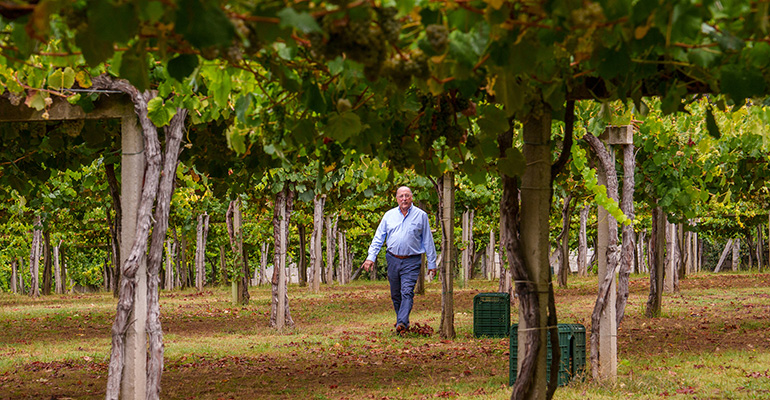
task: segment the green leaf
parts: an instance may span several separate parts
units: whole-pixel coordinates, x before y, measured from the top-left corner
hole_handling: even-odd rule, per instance
[[[191,54],[181,54],[169,60],[167,68],[170,76],[180,82],[184,81],[184,79],[192,74],[198,66],[199,64],[198,56]]]
[[[45,102],[45,98],[40,91],[35,91],[34,94],[27,96],[25,103],[29,108],[33,108],[39,111],[43,110],[46,106]]]
[[[721,138],[721,133],[714,117],[712,107],[706,107],[706,122],[707,128],[709,135],[717,139]]]
[[[150,85],[148,73],[148,69],[147,56],[144,42],[140,41],[131,46],[123,55],[119,72],[120,76],[128,80],[141,92],[145,91]]]
[[[511,116],[516,112],[521,110],[524,105],[524,87],[517,81],[516,77],[509,73],[503,72],[497,76],[497,78],[494,89],[498,99],[505,107],[506,115]]]
[[[90,29],[86,29],[78,32],[75,36],[75,43],[81,50],[84,58],[89,66],[96,67],[103,62],[110,58],[114,53],[113,43],[109,41],[103,40]]]
[[[305,80],[303,96],[303,103],[306,108],[317,113],[322,114],[327,111],[327,104],[323,95],[315,82],[311,80]]]
[[[361,132],[362,126],[359,116],[352,112],[349,111],[341,114],[336,114],[330,117],[325,130],[326,135],[340,142],[343,142],[352,136]]]
[[[305,34],[313,32],[322,32],[321,28],[318,24],[313,16],[307,12],[303,12],[299,13],[290,7],[287,7],[276,14],[281,19],[280,28],[291,27]]]
[[[736,65],[724,66],[721,73],[720,90],[727,95],[735,102],[738,107],[745,103],[745,99],[763,94],[766,87],[764,79],[760,72],[756,70]]]
[[[509,126],[508,118],[505,112],[497,107],[489,105],[491,106],[485,106],[479,110],[479,114],[483,116],[478,119],[477,123],[482,132],[488,135],[494,135],[493,137],[508,130]]]
[[[468,68],[472,68],[478,60],[478,57],[472,44],[472,35],[469,33],[465,33],[458,31],[453,31],[450,35],[450,41],[449,52],[450,56]]]
[[[202,0],[180,0],[178,4],[178,10],[176,16],[175,30],[194,46],[198,48],[204,48],[212,46],[229,46],[232,40],[235,36],[235,29],[230,21],[219,6],[218,2]]]
[[[505,157],[498,160],[498,170],[506,175],[510,177],[519,176],[523,173],[526,167],[525,158],[519,149],[514,147],[506,150]]]
[[[26,31],[27,16],[14,21],[12,25],[13,29],[11,33],[11,37],[12,41],[18,50],[22,58],[25,59],[29,57],[35,49],[36,41],[29,36]],[[4,22],[2,26],[6,26]]]
[[[603,77],[607,79],[612,79],[616,77],[626,75],[629,71],[633,64],[629,56],[629,52],[624,49],[619,50],[604,48],[597,52],[598,62],[597,72]]]
[[[240,97],[236,101],[235,106],[235,110],[237,119],[245,124],[249,124],[249,119],[248,121],[247,113],[251,105],[252,101],[252,95],[250,93]]]
[[[71,88],[75,81],[75,73],[73,69],[68,67],[63,70],[59,69],[56,70],[49,76],[48,81],[49,86],[59,89],[64,88]]]
[[[155,97],[148,102],[148,117],[156,127],[162,127],[168,125],[175,114],[175,109],[173,105],[164,103],[163,99],[159,97]]]
[[[126,43],[138,33],[139,24],[134,4],[130,2],[120,5],[115,5],[110,1],[92,1],[88,3],[88,30],[97,36],[102,41],[121,43]]]

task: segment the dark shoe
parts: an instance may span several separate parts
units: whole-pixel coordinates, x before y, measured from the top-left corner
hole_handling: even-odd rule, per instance
[[[398,323],[396,327],[396,332],[397,334],[402,335],[406,333],[407,329],[405,325],[400,323]]]

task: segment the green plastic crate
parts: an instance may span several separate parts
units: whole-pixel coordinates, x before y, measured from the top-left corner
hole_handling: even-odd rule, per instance
[[[474,298],[474,336],[478,338],[482,336],[495,337],[507,337],[509,332],[510,320],[510,297],[509,293],[479,293]]]
[[[584,326],[579,324],[559,324],[560,365],[557,382],[559,386],[567,385],[572,378],[584,376],[586,348],[585,343],[586,332]],[[509,385],[513,385],[516,379],[518,372],[517,367],[518,335],[518,324],[513,324],[510,330],[510,340],[509,381]],[[551,350],[550,339],[547,342],[547,354],[546,375],[550,376]]]

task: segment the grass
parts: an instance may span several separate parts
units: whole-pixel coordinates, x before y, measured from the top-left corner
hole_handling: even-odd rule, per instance
[[[325,286],[320,294],[309,294],[306,288],[290,286],[290,305],[296,327],[278,332],[268,326],[270,288],[251,288],[249,306],[232,306],[229,288],[209,288],[201,294],[190,290],[160,293],[165,350],[162,399],[354,399],[363,398],[416,399],[441,397],[471,399],[508,399],[509,339],[473,338],[473,298],[477,293],[496,291],[496,282],[472,281],[468,288],[455,288],[455,340],[441,340],[436,333],[428,337],[412,334],[402,338],[393,334],[393,314],[387,282],[355,282],[346,286]],[[649,279],[639,275],[631,278],[631,294],[618,337],[619,358],[618,379],[614,383],[577,379],[556,391],[555,399],[770,399],[770,275],[731,273],[722,275],[693,275],[682,282],[681,293],[665,295],[662,316],[651,320],[643,316]],[[38,300],[5,293],[0,295],[0,399],[103,399],[110,346],[110,330],[116,302],[109,293],[49,296]],[[555,288],[560,323],[584,323],[590,335],[590,314],[595,300],[596,278],[570,277],[569,288]],[[425,296],[416,296],[412,321],[438,329],[440,314],[440,285],[431,282]],[[515,323],[519,318],[514,304],[511,319]]]

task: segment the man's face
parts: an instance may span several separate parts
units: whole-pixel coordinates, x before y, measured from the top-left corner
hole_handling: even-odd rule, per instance
[[[400,188],[397,192],[397,200],[399,207],[403,210],[407,210],[412,204],[412,195],[411,191],[407,188]]]

